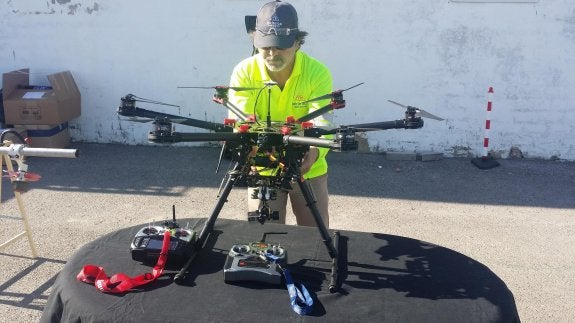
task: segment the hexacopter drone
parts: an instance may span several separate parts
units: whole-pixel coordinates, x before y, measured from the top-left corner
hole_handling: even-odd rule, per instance
[[[180,87],[188,88],[215,89],[213,101],[224,106],[235,115],[238,119],[225,119],[223,123],[210,122],[143,109],[136,106],[136,102],[169,105],[165,103],[142,98],[129,94],[121,98],[118,114],[135,121],[153,121],[153,128],[148,135],[148,140],[153,143],[206,142],[215,141],[224,143],[218,164],[218,169],[225,151],[229,154],[232,164],[224,178],[216,204],[193,245],[192,255],[174,279],[176,283],[181,283],[194,259],[203,247],[232,188],[239,183],[246,183],[248,187],[255,187],[257,192],[253,197],[261,200],[259,210],[248,214],[248,220],[262,222],[277,219],[277,213],[270,209],[268,203],[275,198],[275,192],[279,189],[289,189],[294,181],[300,187],[309,208],[312,213],[323,241],[332,260],[329,290],[333,293],[342,285],[338,278],[339,264],[339,232],[335,231],[331,237],[322,219],[310,188],[300,172],[301,161],[310,146],[329,148],[335,151],[346,151],[357,150],[358,145],[354,135],[359,132],[395,129],[417,129],[423,127],[423,117],[439,120],[443,119],[417,108],[400,104],[390,100],[389,102],[405,108],[405,115],[403,119],[388,121],[341,126],[329,129],[316,127],[311,120],[333,110],[345,107],[343,92],[362,84],[357,84],[344,90],[338,90],[309,100],[304,103],[330,99],[328,104],[298,119],[291,117],[282,122],[272,122],[269,111],[266,120],[259,120],[254,116],[246,114],[228,101],[228,91],[259,91],[274,86],[275,82],[267,82],[260,88],[230,87],[226,86],[204,87]],[[200,128],[212,131],[203,133],[191,132],[176,132],[173,127],[174,123]]]

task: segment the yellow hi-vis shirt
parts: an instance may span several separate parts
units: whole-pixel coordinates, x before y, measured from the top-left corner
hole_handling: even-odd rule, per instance
[[[297,119],[330,103],[329,99],[304,103],[306,101],[332,92],[332,76],[326,66],[317,60],[298,50],[296,54],[295,63],[290,77],[282,90],[277,86],[271,87],[271,101],[267,90],[229,91],[228,101],[249,115],[254,115],[261,121],[267,121],[268,105],[270,109],[272,122],[284,122],[289,115]],[[230,82],[230,87],[247,87],[260,89],[264,87],[265,82],[271,81],[262,57],[256,54],[242,61],[234,68]],[[303,178],[308,179],[326,174],[328,166],[325,158],[329,150],[328,148],[319,148],[319,155],[317,160]],[[315,126],[324,127],[332,125],[323,115],[312,120]],[[231,118],[237,117],[230,113]]]

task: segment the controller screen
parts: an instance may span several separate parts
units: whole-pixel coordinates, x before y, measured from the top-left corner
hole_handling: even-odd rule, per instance
[[[148,249],[156,249],[161,250],[163,242],[163,238],[162,240],[156,239],[150,239],[146,247]],[[177,241],[173,240],[175,241],[170,241],[169,251],[170,250],[175,250],[177,246]]]

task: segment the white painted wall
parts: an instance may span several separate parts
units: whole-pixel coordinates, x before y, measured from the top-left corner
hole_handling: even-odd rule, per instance
[[[490,149],[507,155],[511,147],[519,147],[527,157],[575,159],[575,2],[571,0],[540,0],[536,3],[457,3],[446,0],[292,0],[300,15],[300,27],[311,33],[303,49],[311,55],[325,62],[332,70],[336,90],[364,81],[362,86],[345,93],[347,107],[336,112],[336,124],[347,124],[400,119],[404,115],[402,110],[386,102],[390,99],[421,108],[448,119],[442,122],[430,120],[420,130],[394,130],[369,133],[369,142],[373,150],[398,151],[431,150],[451,155],[482,155],[488,87],[494,87]],[[82,92],[82,116],[71,123],[73,140],[106,143],[145,144],[150,125],[120,121],[115,112],[121,97],[128,93],[183,106],[179,108],[142,105],[138,106],[219,122],[226,115],[224,108],[211,102],[212,90],[181,90],[177,86],[207,86],[227,84],[233,66],[252,51],[244,28],[244,15],[254,15],[265,1],[245,0],[216,0],[212,1],[86,0],[0,0],[0,72],[30,67],[34,84],[46,83],[45,74],[64,70],[71,70]],[[181,125],[177,131],[196,131]]]

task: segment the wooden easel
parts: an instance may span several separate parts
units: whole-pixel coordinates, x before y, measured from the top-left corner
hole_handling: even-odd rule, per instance
[[[25,236],[27,237],[29,242],[32,253],[33,258],[37,258],[37,251],[33,239],[31,231],[25,209],[22,201],[21,192],[14,191],[17,203],[24,226],[24,230],[13,237],[4,243],[0,244],[0,251]],[[6,154],[0,154],[0,170],[2,170],[4,161],[6,162],[6,167],[9,173],[13,173],[14,169],[10,157]],[[1,202],[1,191],[2,183],[0,180],[0,204]]]

